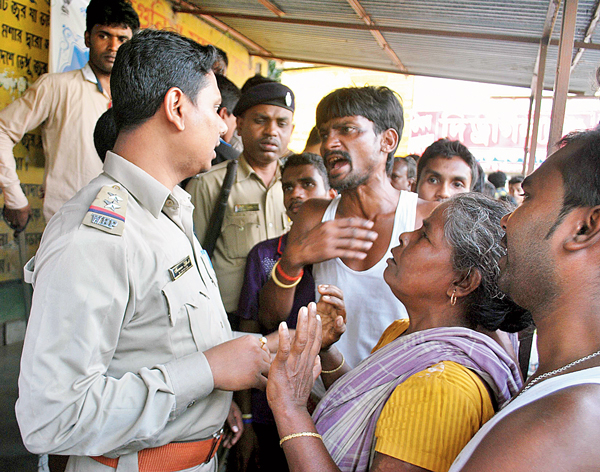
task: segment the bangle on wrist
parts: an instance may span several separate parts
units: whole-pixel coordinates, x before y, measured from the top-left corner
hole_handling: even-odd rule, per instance
[[[294,433],[283,437],[280,441],[280,446],[282,446],[284,442],[288,441],[288,440],[300,437],[313,437],[322,440],[322,436],[320,434],[313,432],[302,432],[300,433]]]
[[[252,419],[252,414],[250,413],[244,413],[246,414],[242,414],[242,419]]]
[[[299,279],[301,279],[304,274],[304,270],[302,268],[299,275],[294,277],[287,275],[283,270],[280,264],[281,259],[280,259],[276,262],[275,266],[277,267],[276,271],[279,276],[286,282],[294,282]]]
[[[286,289],[292,288],[299,284],[301,277],[294,281],[292,284],[286,285],[279,281],[276,274],[279,260],[273,267],[273,268],[271,272],[271,277],[273,281],[277,286],[281,288]]]
[[[329,374],[334,373],[338,371],[344,366],[345,362],[345,358],[342,352],[342,360],[339,366],[332,370],[327,370],[329,371],[323,370],[320,372],[323,374]]]

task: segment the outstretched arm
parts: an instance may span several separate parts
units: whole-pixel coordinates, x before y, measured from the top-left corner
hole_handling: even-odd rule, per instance
[[[320,350],[322,329],[320,317],[317,315],[315,303],[311,303],[308,308],[302,308],[299,313],[295,339],[291,340],[286,324],[282,322],[279,328],[280,344],[279,350],[271,366],[267,388],[267,397],[274,414],[280,438],[290,437],[282,445],[291,472],[311,472],[317,470],[323,472],[339,472],[340,470],[334,462],[321,439],[312,435],[318,432],[306,408],[307,401],[313,384],[321,369],[317,354]],[[399,472],[417,472],[427,470],[382,454],[376,453],[371,471],[380,472],[392,471]]]
[[[299,276],[306,265],[314,264],[338,257],[363,259],[377,237],[377,233],[371,230],[373,222],[358,218],[347,218],[321,222],[322,216],[330,201],[313,199],[304,203],[290,232],[285,250],[279,262],[282,272],[292,278]],[[261,291],[260,298],[259,319],[262,325],[270,329],[276,328],[277,324],[287,318],[292,308],[296,287],[284,288],[278,285],[270,278]],[[287,283],[282,285],[291,285]]]
[[[300,433],[316,434],[316,428],[307,410],[306,406],[311,389],[321,369],[318,355],[321,345],[322,328],[320,319],[317,315],[315,303],[311,303],[308,308],[304,307],[299,311],[296,335],[292,342],[285,323],[281,323],[279,330],[279,350],[271,366],[267,388],[267,397],[275,418],[279,434],[281,438]],[[290,470],[294,472],[307,471],[338,472],[339,470],[331,458],[322,441],[317,437],[310,435],[291,437],[282,444]]]

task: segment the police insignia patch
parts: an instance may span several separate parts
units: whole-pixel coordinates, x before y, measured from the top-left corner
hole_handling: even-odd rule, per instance
[[[124,228],[128,197],[128,194],[117,185],[111,186],[103,186],[90,207],[83,221],[83,224],[100,230],[108,233],[121,236]]]

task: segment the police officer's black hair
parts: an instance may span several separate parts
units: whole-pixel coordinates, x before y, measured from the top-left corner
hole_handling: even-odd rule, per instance
[[[139,126],[154,115],[161,105],[167,91],[173,87],[177,87],[195,104],[200,90],[206,86],[207,78],[217,54],[213,46],[203,46],[190,39],[170,31],[143,30],[119,48],[111,76],[111,88],[115,120],[120,132]]]

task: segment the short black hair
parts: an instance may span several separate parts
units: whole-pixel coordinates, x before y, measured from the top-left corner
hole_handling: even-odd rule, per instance
[[[118,131],[116,123],[114,119],[114,109],[110,108],[100,116],[95,126],[93,138],[95,147],[102,162],[105,162],[106,153],[114,148],[118,135]]]
[[[224,62],[227,67],[229,64],[227,53],[223,50],[222,49],[215,46],[215,51],[216,49],[217,56],[216,60],[219,60]]]
[[[214,77],[216,77],[217,84],[221,95],[222,100],[219,109],[226,108],[227,110],[227,114],[231,115],[241,95],[240,89],[231,81],[225,77],[218,74]]]
[[[363,87],[354,87],[342,88],[335,90],[322,99],[316,109],[316,124],[318,129],[323,124],[333,119],[338,118],[356,116],[361,116],[373,122],[375,134],[380,134],[389,129],[395,129],[398,134],[398,146],[402,135],[404,123],[403,109],[399,95],[388,87],[382,86],[367,86]],[[386,163],[386,171],[390,176],[393,166],[393,159],[397,146],[388,155]]]
[[[86,9],[86,31],[91,32],[94,25],[115,26],[122,26],[129,27],[133,33],[136,33],[140,26],[139,18],[131,3],[126,0],[91,0]]]
[[[524,178],[522,175],[518,175],[513,177],[508,181],[509,185],[513,185],[515,184],[522,183],[524,179]]]
[[[296,167],[304,165],[310,165],[314,166],[321,176],[326,190],[329,190],[330,186],[326,169],[322,157],[314,153],[304,152],[305,153],[293,154],[286,158],[281,170],[282,177],[285,171],[285,170],[292,167]]]
[[[160,107],[167,91],[173,87],[177,87],[195,104],[200,90],[205,86],[217,53],[212,45],[203,46],[190,39],[171,31],[147,29],[135,34],[131,40],[123,44],[118,50],[110,79],[115,121],[119,131],[135,128],[153,116]]]
[[[311,129],[309,136],[306,142],[305,147],[313,146],[316,145],[321,144],[322,140],[318,130],[316,126]]]
[[[506,183],[507,177],[505,173],[501,171],[495,171],[497,172],[490,173],[487,178],[489,182],[493,184],[495,188],[502,188],[504,187]]]
[[[475,185],[479,178],[478,165],[477,161],[473,155],[464,144],[457,140],[454,141],[447,138],[441,138],[426,148],[418,162],[417,169],[417,182],[420,180],[423,170],[429,160],[439,157],[450,159],[456,156],[460,157],[469,167],[471,171],[471,183],[470,190],[475,190]]]
[[[571,133],[562,138],[559,144],[564,147],[574,144],[581,145],[576,154],[561,162],[559,169],[562,175],[564,192],[563,205],[555,226],[573,209],[583,207],[594,207],[600,205],[600,126],[595,129]]]
[[[403,157],[395,157],[393,162],[401,162],[405,164],[407,168],[407,179],[416,179],[416,174],[417,164],[415,160],[412,155],[408,155]]]

